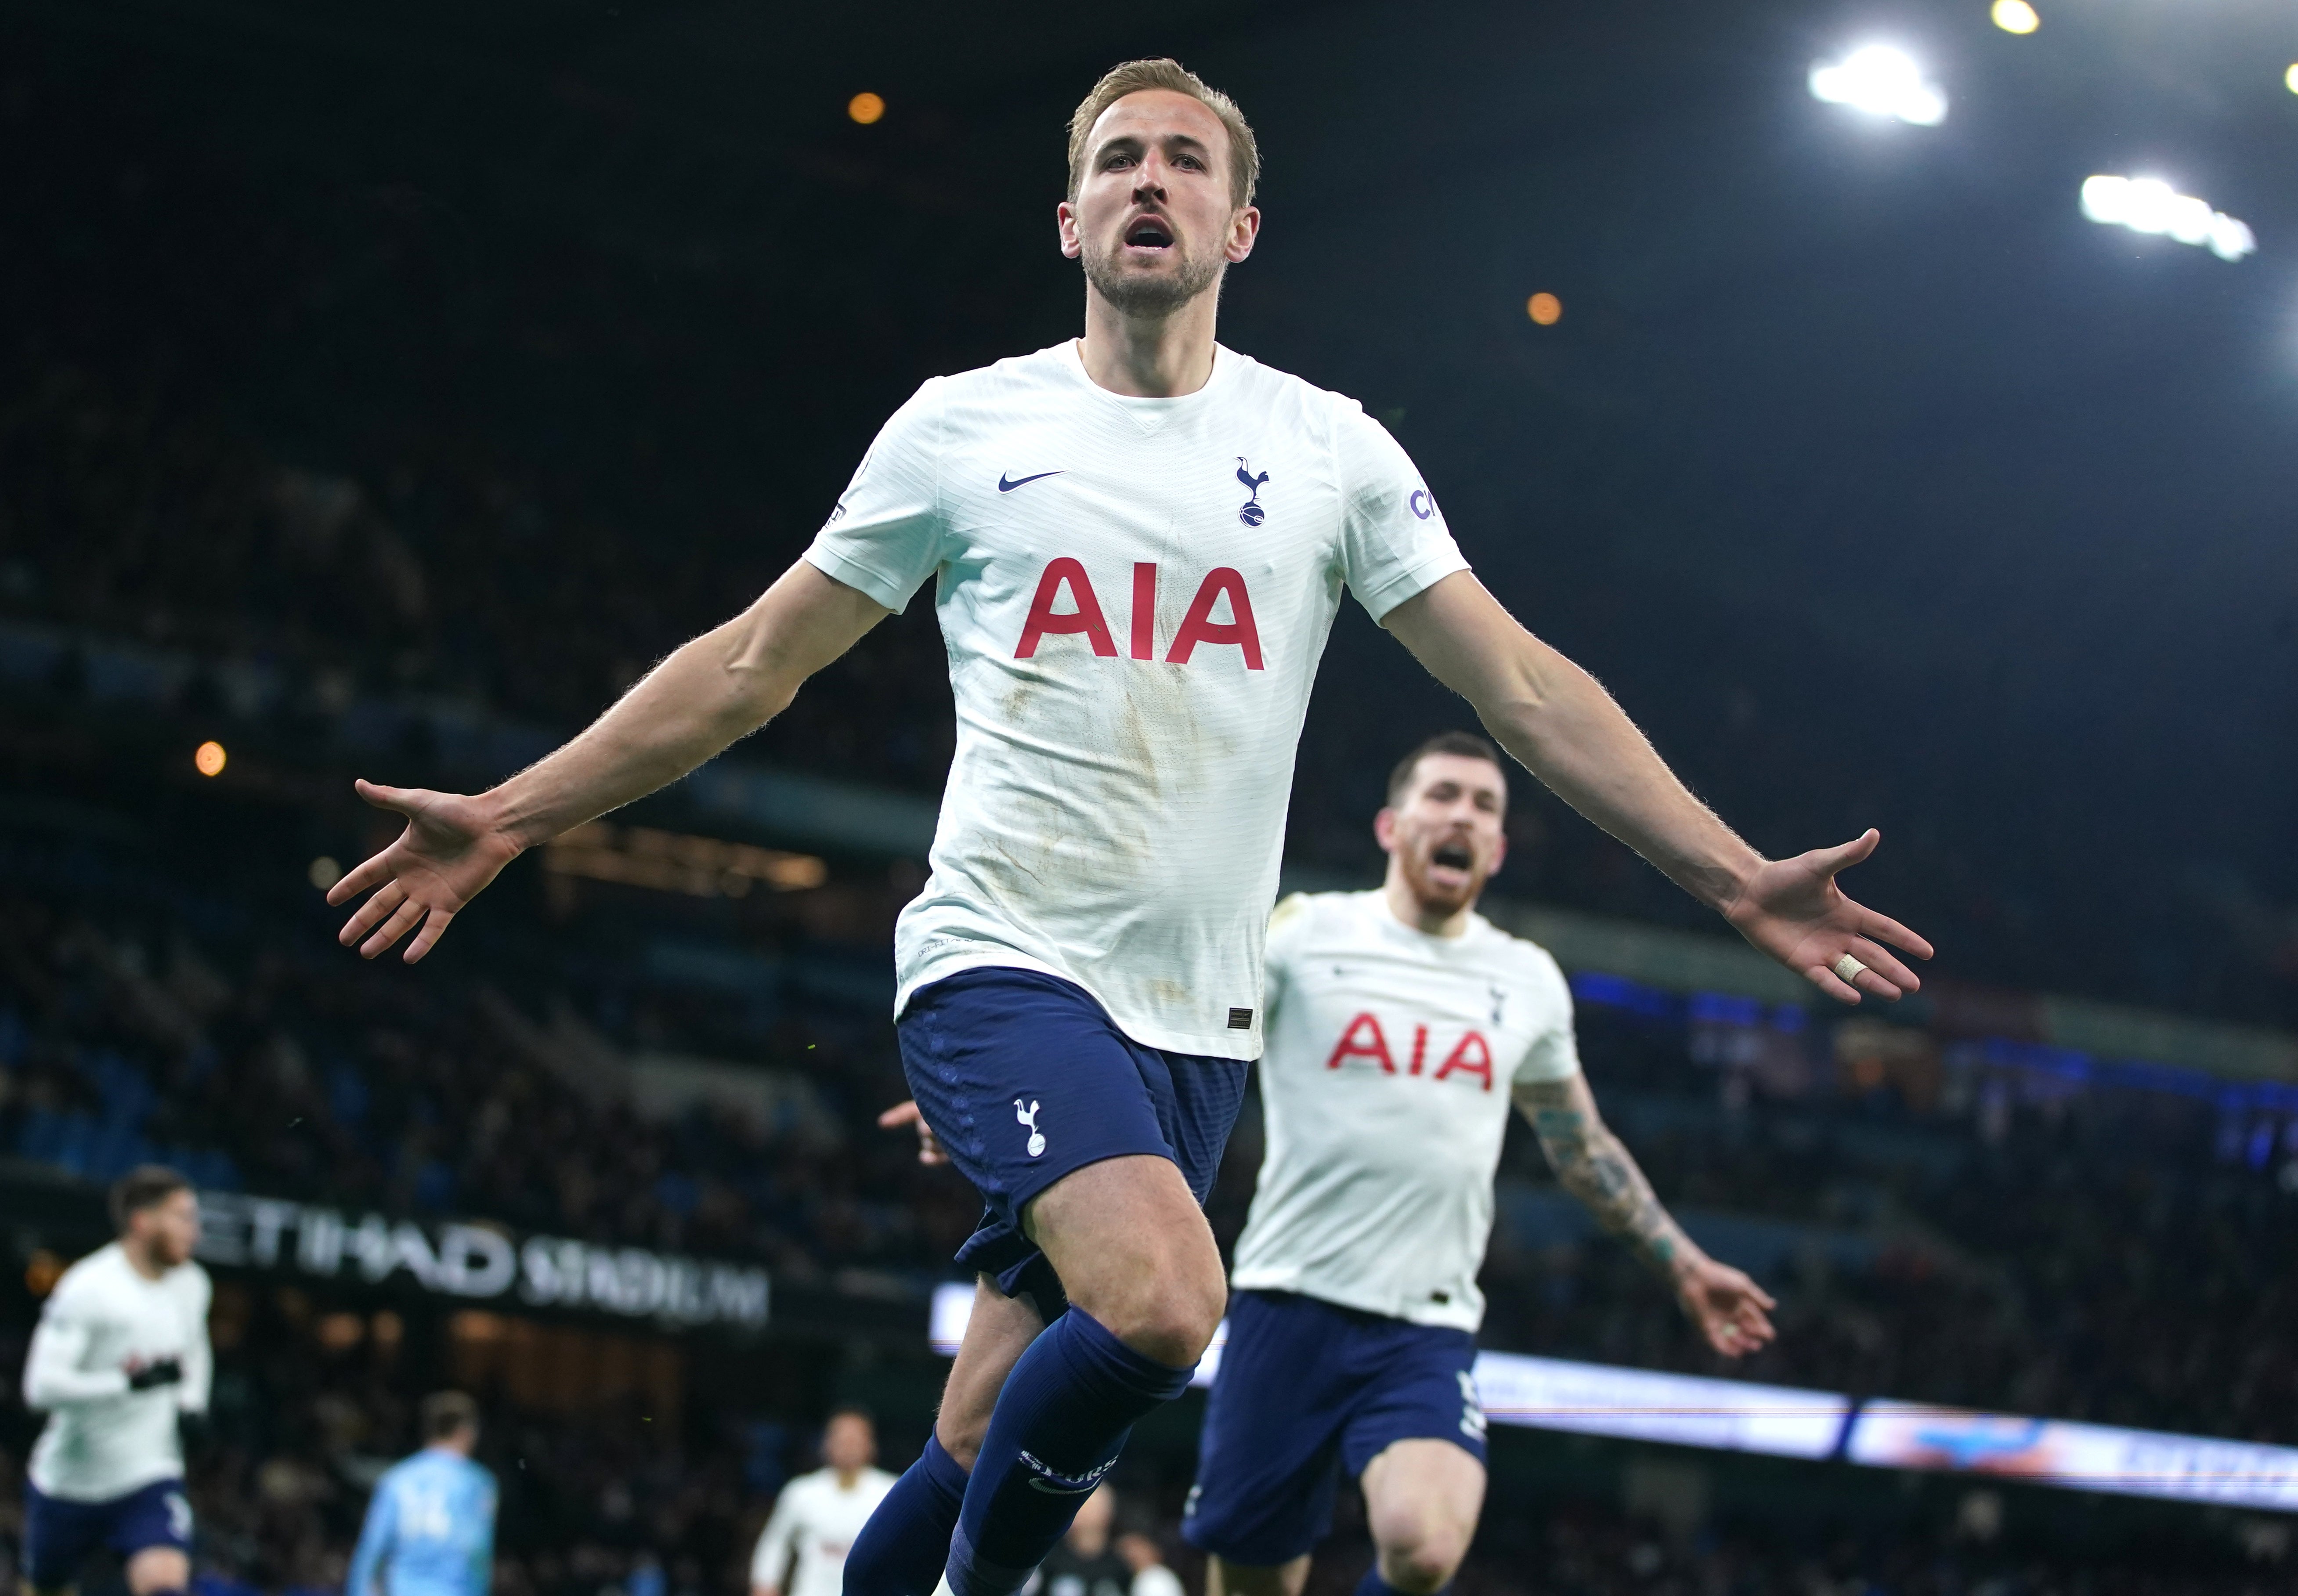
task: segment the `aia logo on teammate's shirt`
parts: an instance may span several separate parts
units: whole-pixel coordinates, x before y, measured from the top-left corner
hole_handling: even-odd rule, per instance
[[[1013,657],[1033,658],[1046,636],[1083,635],[1096,657],[1116,658],[1119,649],[1098,595],[1081,560],[1062,556],[1048,561],[1038,581]],[[1247,670],[1264,669],[1261,644],[1244,575],[1231,567],[1216,567],[1203,576],[1162,657],[1165,663],[1187,665],[1200,645],[1237,647]],[[1157,659],[1157,598],[1161,569],[1152,562],[1133,565],[1128,653],[1136,660]],[[1217,619],[1217,610],[1227,608],[1228,619]]]
[[[1348,1060],[1360,1059],[1376,1063],[1385,1073],[1427,1077],[1440,1082],[1456,1074],[1476,1078],[1484,1092],[1492,1090],[1493,1061],[1490,1044],[1481,1033],[1472,1029],[1461,1034],[1440,1063],[1429,1069],[1430,1033],[1426,1023],[1414,1026],[1407,1067],[1401,1071],[1377,1015],[1367,1011],[1357,1013],[1344,1029],[1327,1059],[1327,1069],[1340,1070]]]

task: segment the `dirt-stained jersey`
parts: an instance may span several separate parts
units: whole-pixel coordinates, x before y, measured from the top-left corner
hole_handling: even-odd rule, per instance
[[[887,425],[806,558],[827,575],[897,610],[930,578],[949,659],[958,733],[924,890],[902,914],[897,936],[897,1012],[920,986],[974,966],[1000,965],[1049,972],[1084,987],[1137,1042],[1177,1052],[1249,1060],[1261,1052],[1261,950],[1277,870],[1296,746],[1313,676],[1345,585],[1375,618],[1466,565],[1409,459],[1356,403],[1219,347],[1205,387],[1179,398],[1123,398],[1095,385],[1070,343],[926,385]]]

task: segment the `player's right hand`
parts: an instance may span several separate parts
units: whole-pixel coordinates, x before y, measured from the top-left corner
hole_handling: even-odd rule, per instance
[[[453,917],[521,851],[522,845],[492,825],[482,800],[464,795],[387,787],[360,780],[355,784],[360,796],[369,804],[406,816],[406,828],[395,841],[345,875],[327,892],[327,902],[337,907],[372,888],[373,893],[340,930],[339,942],[371,960],[414,930],[417,932],[401,956],[408,964],[419,961],[442,937]]]
[[[181,1360],[175,1356],[146,1361],[131,1360],[126,1367],[128,1387],[139,1392],[179,1383],[183,1377]]]
[[[879,1115],[877,1122],[883,1129],[897,1129],[905,1125],[913,1126],[919,1141],[919,1162],[930,1166],[941,1165],[950,1161],[914,1101],[910,1100],[891,1107]]]

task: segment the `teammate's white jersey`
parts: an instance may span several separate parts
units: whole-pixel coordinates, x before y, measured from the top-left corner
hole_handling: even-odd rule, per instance
[[[153,1281],[137,1273],[116,1241],[65,1269],[45,1305],[27,1356],[22,1384],[27,1406],[53,1414],[31,1452],[28,1473],[32,1484],[47,1496],[79,1501],[105,1501],[184,1472],[177,1416],[206,1410],[211,1377],[211,1357],[206,1325],[211,1290],[207,1272],[194,1261],[178,1265]],[[178,1359],[184,1373],[181,1382],[131,1391],[124,1365],[132,1359],[143,1363]]]
[[[776,1585],[787,1596],[840,1596],[844,1565],[850,1548],[877,1506],[894,1484],[896,1476],[875,1468],[860,1470],[851,1489],[840,1487],[836,1471],[826,1468],[796,1477],[785,1485],[755,1549],[750,1576],[752,1586]],[[794,1551],[797,1567],[784,1577]]]
[[[897,936],[897,1013],[919,986],[974,966],[1043,970],[1083,986],[1136,1041],[1170,1050],[1249,1060],[1261,1053],[1261,955],[1303,710],[1344,583],[1375,618],[1465,564],[1409,459],[1356,403],[1219,347],[1208,385],[1178,399],[1120,398],[1092,383],[1072,342],[929,383],[887,423],[806,558],[825,573],[897,610],[931,576],[955,701],[957,740],[924,892],[903,912]]]
[[[1390,1318],[1476,1330],[1484,1303],[1476,1282],[1493,1224],[1493,1183],[1516,1083],[1565,1079],[1579,1071],[1568,986],[1550,954],[1473,914],[1459,938],[1434,937],[1398,922],[1378,890],[1288,897],[1272,915],[1267,944],[1270,1037],[1259,1070],[1267,1145],[1247,1222],[1236,1246],[1233,1282],[1237,1287],[1290,1291]]]

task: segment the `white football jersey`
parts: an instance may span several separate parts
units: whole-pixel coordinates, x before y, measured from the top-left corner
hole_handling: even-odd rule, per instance
[[[786,1596],[841,1596],[844,1564],[852,1545],[897,1476],[875,1468],[860,1471],[852,1488],[841,1488],[835,1471],[825,1468],[794,1478],[785,1485],[756,1547],[752,1561],[751,1584],[777,1586]],[[795,1569],[784,1575],[793,1552],[797,1558]]]
[[[1516,1083],[1565,1079],[1579,1071],[1568,986],[1550,955],[1473,914],[1460,937],[1437,938],[1400,922],[1378,891],[1291,896],[1276,908],[1268,937],[1269,1045],[1259,1067],[1267,1145],[1246,1225],[1236,1248],[1233,1284],[1241,1288],[1287,1291],[1410,1322],[1478,1329],[1484,1302],[1476,1284],[1493,1223],[1493,1184]]]
[[[896,610],[930,576],[950,663],[958,736],[924,890],[902,914],[897,935],[897,1013],[920,986],[974,966],[1002,965],[1046,972],[1084,987],[1137,1042],[1173,1051],[1250,1060],[1261,1052],[1261,948],[1275,888],[1294,756],[1311,682],[1345,584],[1375,618],[1466,565],[1408,456],[1356,403],[1221,348],[1203,389],[1176,399],[1125,398],[1100,389],[1070,343],[926,385],[886,425],[806,558],[828,575]]]
[[[183,1472],[178,1414],[205,1411],[211,1377],[211,1358],[206,1326],[211,1287],[203,1268],[187,1261],[153,1281],[137,1273],[116,1241],[65,1269],[45,1305],[26,1358],[23,1382],[26,1405],[52,1414],[32,1451],[28,1472],[32,1484],[50,1497],[79,1501],[108,1501]],[[182,1364],[181,1382],[131,1391],[124,1366],[131,1358],[144,1364],[173,1358]]]

